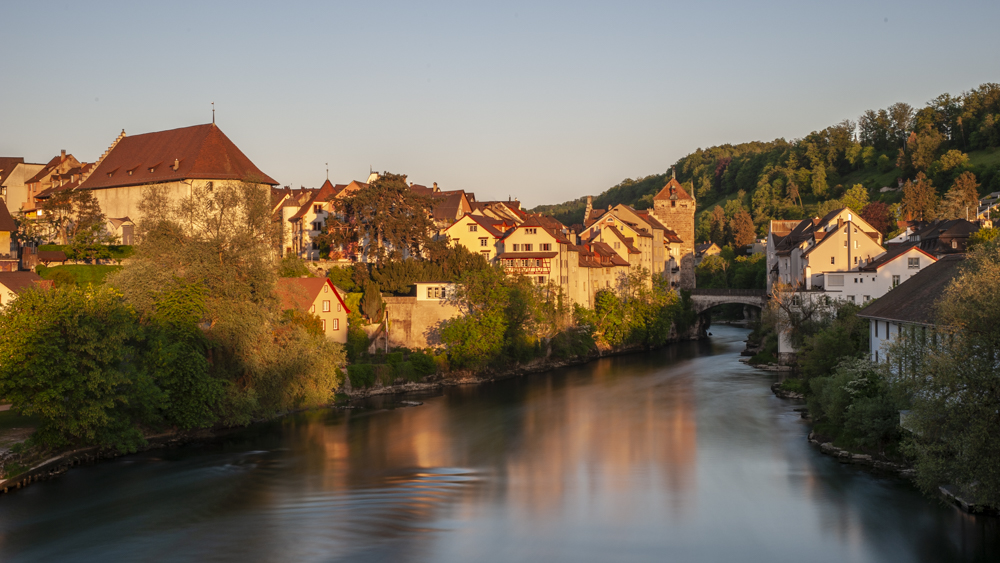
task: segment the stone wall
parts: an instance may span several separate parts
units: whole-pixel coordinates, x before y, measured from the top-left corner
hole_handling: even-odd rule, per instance
[[[414,296],[407,297],[384,297],[389,319],[389,348],[396,346],[405,346],[411,349],[440,346],[439,328],[442,321],[461,315],[461,309],[445,300],[419,300]]]

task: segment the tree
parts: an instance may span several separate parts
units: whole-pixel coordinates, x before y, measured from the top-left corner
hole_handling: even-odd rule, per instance
[[[945,140],[944,136],[934,128],[926,127],[919,133],[912,131],[907,140],[905,149],[900,148],[897,166],[906,172],[914,171],[921,172],[926,172],[935,160],[939,149]]]
[[[952,186],[945,195],[939,210],[939,218],[946,219],[966,219],[971,220],[975,219],[978,209],[979,202],[978,183],[974,174],[967,171],[958,176]]]
[[[900,348],[911,342],[924,351],[913,378],[904,373],[896,373],[898,385],[907,391],[912,403],[908,425],[913,431],[912,453],[916,459],[917,482],[925,491],[934,492],[940,484],[952,484],[959,488],[962,495],[988,505],[1000,506],[1000,441],[996,440],[997,411],[1000,406],[1000,388],[997,384],[997,359],[1000,355],[1000,304],[995,297],[995,282],[1000,276],[1000,247],[995,241],[975,247],[936,306],[935,324],[936,334],[917,329],[899,339]],[[896,363],[898,348],[890,351],[889,365]]]
[[[973,250],[978,247],[994,241],[1000,234],[1000,228],[988,227],[982,227],[970,236],[966,249],[971,252]]]
[[[849,208],[855,212],[860,212],[869,204],[869,197],[867,189],[862,184],[856,184],[847,190],[841,200],[842,205]]]
[[[882,202],[877,201],[867,204],[860,212],[860,216],[874,228],[880,232],[885,237],[895,228],[895,222],[888,205]]]
[[[949,171],[965,165],[970,161],[968,155],[957,150],[948,150],[938,161],[941,171]]]
[[[726,228],[726,216],[725,212],[721,206],[716,205],[712,210],[710,214],[710,241],[720,245],[724,243]]]
[[[734,244],[737,249],[744,249],[756,240],[756,234],[751,216],[746,210],[740,210],[734,217],[731,224]]]
[[[23,292],[6,309],[0,320],[0,354],[5,359],[0,365],[0,393],[20,414],[38,417],[41,423],[33,440],[52,449],[68,445],[96,445],[123,451],[133,451],[144,442],[140,424],[153,421],[165,397],[135,358],[139,355],[141,334],[137,316],[116,291],[107,286],[92,286],[86,289],[64,286],[45,291],[34,289]]]
[[[817,164],[812,171],[812,181],[811,185],[813,194],[818,198],[822,198],[826,197],[829,188],[826,177],[827,175],[825,165],[821,164]]]
[[[333,235],[332,243],[342,245],[357,244],[365,257],[377,264],[382,263],[391,251],[401,256],[406,254],[419,255],[424,244],[428,243],[433,224],[430,214],[433,203],[430,198],[421,196],[409,189],[405,175],[385,173],[367,187],[356,192],[350,197],[338,200],[337,211],[343,218],[343,222],[331,221],[327,231]]]
[[[938,200],[936,192],[931,182],[921,171],[914,179],[906,182],[903,189],[904,195],[901,205],[902,214],[909,220],[930,220],[934,218]]]

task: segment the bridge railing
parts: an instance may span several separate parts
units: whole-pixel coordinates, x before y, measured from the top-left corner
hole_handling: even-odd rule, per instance
[[[743,297],[758,297],[765,298],[767,294],[766,290],[760,289],[739,289],[717,288],[699,288],[691,290],[691,295],[696,296]]]

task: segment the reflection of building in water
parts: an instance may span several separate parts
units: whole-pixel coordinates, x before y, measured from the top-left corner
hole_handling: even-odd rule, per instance
[[[683,377],[662,381],[645,378],[614,382],[613,361],[606,361],[594,367],[594,384],[558,386],[550,381],[547,387],[533,387],[526,398],[523,444],[509,459],[507,470],[511,483],[518,485],[509,492],[523,496],[515,504],[536,512],[545,512],[562,507],[567,486],[586,486],[593,500],[664,491],[680,512],[684,500],[694,489],[695,479],[697,428],[691,379]],[[605,506],[627,509],[630,503],[607,502]],[[575,490],[572,496],[581,497],[580,490]]]

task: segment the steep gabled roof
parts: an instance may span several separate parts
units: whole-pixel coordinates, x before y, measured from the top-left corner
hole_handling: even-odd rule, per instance
[[[858,316],[863,318],[929,325],[934,323],[934,306],[951,282],[960,272],[960,267],[965,257],[962,253],[944,257],[923,269],[858,312]]]
[[[4,183],[17,166],[24,163],[23,157],[0,157],[0,186]]]
[[[636,248],[633,243],[634,239],[630,238],[626,238],[619,229],[612,225],[605,227],[610,231],[625,245],[627,249],[630,254],[641,254],[641,251]]]
[[[25,181],[25,184],[31,184],[40,181],[53,171],[53,169],[61,163],[64,158],[60,155],[54,157],[47,163],[31,178]],[[66,155],[67,159],[73,155]]]
[[[277,292],[282,304],[282,310],[296,309],[307,312],[314,303],[324,286],[328,285],[347,313],[351,312],[347,307],[339,290],[332,283],[328,278],[313,277],[315,278],[278,278],[276,288]]]
[[[661,191],[654,197],[654,200],[692,200],[693,198],[689,195],[675,178],[671,178]]]
[[[79,189],[100,189],[195,179],[210,180],[250,180],[266,184],[277,185],[276,181],[264,173],[214,124],[205,124],[164,131],[122,137],[100,163],[97,169],[85,180]]]

